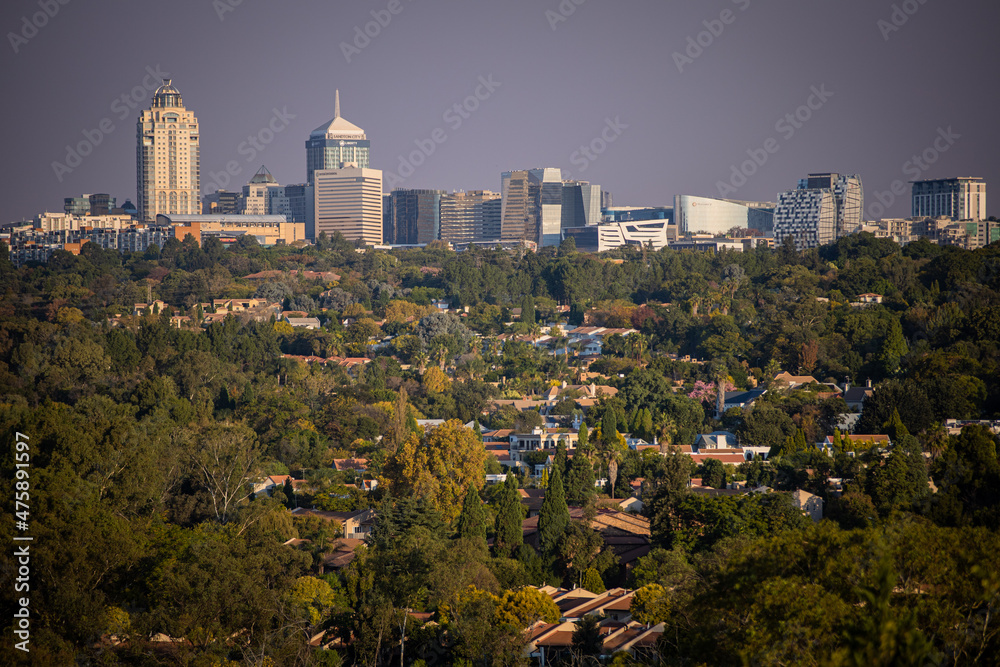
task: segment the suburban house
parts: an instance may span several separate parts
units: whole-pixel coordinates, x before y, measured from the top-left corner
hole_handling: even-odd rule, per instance
[[[327,521],[337,521],[342,525],[344,537],[355,539],[365,539],[371,532],[374,523],[375,513],[372,508],[350,512],[335,512],[301,508],[297,508],[290,511],[293,516],[314,516]]]
[[[884,298],[883,295],[872,293],[858,294],[858,301],[850,304],[853,306],[868,306],[881,304]]]
[[[253,483],[251,487],[252,492],[256,495],[265,492],[270,496],[275,488],[283,489],[287,479],[292,481],[293,489],[300,487],[306,483],[304,480],[295,480],[289,475],[267,476],[262,480]]]
[[[755,389],[746,391],[728,391],[724,393],[723,406],[723,413],[732,408],[740,408],[744,410],[750,406],[758,399],[767,392],[763,389]]]
[[[843,397],[849,408],[857,412],[862,412],[864,401],[874,393],[869,383],[869,386],[857,387],[848,387],[845,391]]]
[[[727,431],[715,431],[711,433],[698,435],[695,445],[695,449],[699,451],[706,449],[727,449],[738,446],[738,439],[736,435]]]
[[[589,527],[600,533],[605,543],[616,555],[622,568],[628,569],[632,567],[637,559],[648,554],[650,550],[650,519],[628,512],[604,508],[600,508],[591,522]],[[533,516],[522,521],[524,543],[538,549],[538,516]],[[580,520],[584,519],[584,508],[570,507],[571,520]]]
[[[823,517],[823,506],[824,502],[822,498],[801,489],[791,493],[792,502],[794,506],[808,516],[815,522],[819,522]]]
[[[325,553],[318,567],[318,574],[322,575],[331,572],[341,570],[352,562],[356,556],[356,548],[364,544],[364,539],[348,538],[338,538],[332,543],[330,552]]]
[[[316,330],[321,327],[321,323],[319,319],[314,317],[294,317],[287,315],[283,315],[282,320],[290,325],[294,328],[303,328],[311,330]]]
[[[152,314],[173,314],[174,309],[166,303],[161,300],[155,300],[150,303],[134,303],[133,316],[143,316],[147,311]]]
[[[348,459],[334,459],[332,465],[333,468],[338,471],[355,471],[353,472],[363,473],[367,471],[367,459],[363,458],[350,458]]]
[[[579,435],[578,432],[563,429],[535,428],[529,433],[511,433],[509,437],[509,445],[510,459],[515,462],[522,460],[522,456],[525,452],[556,449],[561,441],[568,451],[575,450]]]
[[[871,435],[842,434],[841,439],[844,449],[849,452],[856,451],[863,451],[875,447],[885,450],[891,445],[891,441],[888,435],[881,434]],[[817,445],[819,449],[828,453],[832,453],[834,448],[834,436],[826,436],[825,440]]]
[[[815,384],[820,384],[813,376],[796,376],[787,372],[783,372],[775,376],[774,381],[777,385],[786,385],[790,389],[794,389],[804,385]]]
[[[635,591],[617,588],[598,594],[579,588],[571,590],[546,586],[537,589],[550,596],[562,615],[559,622],[554,624],[539,622],[529,630],[527,651],[530,657],[538,661],[540,666],[569,657],[572,646],[572,636],[576,628],[575,623],[585,616],[601,616],[600,631],[603,643],[602,658],[624,651],[639,661],[652,660],[656,653],[656,644],[663,631],[663,625],[648,626],[633,620],[629,611]]]

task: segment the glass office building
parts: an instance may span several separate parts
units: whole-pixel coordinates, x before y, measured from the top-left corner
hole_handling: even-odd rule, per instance
[[[756,230],[764,234],[773,232],[773,224],[775,204],[768,202],[748,202],[678,194],[675,198],[674,215],[677,222],[679,234],[688,234],[707,233],[715,235],[723,235],[735,228]]]
[[[369,168],[370,142],[362,129],[341,117],[340,110],[339,89],[335,94],[335,117],[329,122],[315,129],[306,143],[307,161],[307,182],[314,182],[314,171],[324,169],[340,169],[350,164],[363,169]]]
[[[561,242],[563,190],[560,168],[543,168],[523,171],[503,172],[501,179],[501,240],[510,242],[527,241],[537,243],[539,247],[557,245]]]
[[[391,240],[384,238],[382,243],[400,245],[425,244],[441,238],[441,199],[446,193],[441,190],[415,189],[398,189],[391,192],[392,204],[392,213]]]

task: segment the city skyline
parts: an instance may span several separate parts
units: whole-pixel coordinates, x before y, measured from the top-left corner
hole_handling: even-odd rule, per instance
[[[370,167],[384,171],[385,189],[499,190],[501,172],[534,167],[560,167],[565,178],[600,183],[623,205],[665,206],[678,194],[770,201],[803,172],[858,173],[866,183],[865,219],[910,215],[909,181],[966,176],[1000,180],[1000,165],[990,157],[1000,146],[1000,134],[985,103],[954,104],[950,96],[927,94],[927,82],[947,73],[951,87],[979,92],[988,100],[996,77],[988,36],[999,10],[972,2],[914,4],[916,12],[897,14],[899,4],[850,1],[831,7],[774,8],[746,0],[651,8],[641,3],[516,2],[472,7],[453,2],[391,4],[315,10],[300,3],[264,6],[178,2],[167,8],[65,6],[33,32],[25,26],[39,9],[36,2],[16,2],[3,7],[0,24],[8,28],[7,64],[0,75],[9,90],[31,90],[34,103],[16,105],[5,125],[6,144],[16,159],[5,163],[3,177],[11,188],[0,211],[0,223],[29,218],[85,191],[136,201],[133,126],[162,78],[172,78],[200,122],[203,195],[208,184],[239,191],[264,163],[282,184],[305,182],[302,148],[311,130],[333,117],[336,88],[344,95],[345,114],[372,138]],[[143,35],[121,30],[107,44],[85,39],[91,27],[115,22],[144,26]],[[252,35],[260,33],[283,48],[263,59]],[[165,36],[193,22],[184,50]],[[508,48],[512,34],[531,42],[526,54]],[[74,159],[65,148],[88,142],[88,154]],[[945,56],[925,45],[947,39],[953,44]],[[74,53],[74,68],[66,67],[64,53]],[[907,184],[903,196],[893,193],[897,182]],[[213,182],[213,175],[227,175],[228,185]],[[101,72],[99,78],[80,76],[79,71]],[[139,55],[121,59],[124,48]]]

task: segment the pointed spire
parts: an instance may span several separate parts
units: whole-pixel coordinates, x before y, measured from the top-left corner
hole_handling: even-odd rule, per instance
[[[340,118],[341,116],[340,107],[339,88],[335,92],[335,118]]]

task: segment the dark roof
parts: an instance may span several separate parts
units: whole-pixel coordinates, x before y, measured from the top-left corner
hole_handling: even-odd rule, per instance
[[[748,403],[755,400],[764,394],[766,390],[758,389],[745,391],[729,391],[725,392],[724,399],[726,403]]]
[[[845,392],[843,397],[846,402],[855,402],[862,401],[873,393],[872,389],[868,387],[852,387]]]

